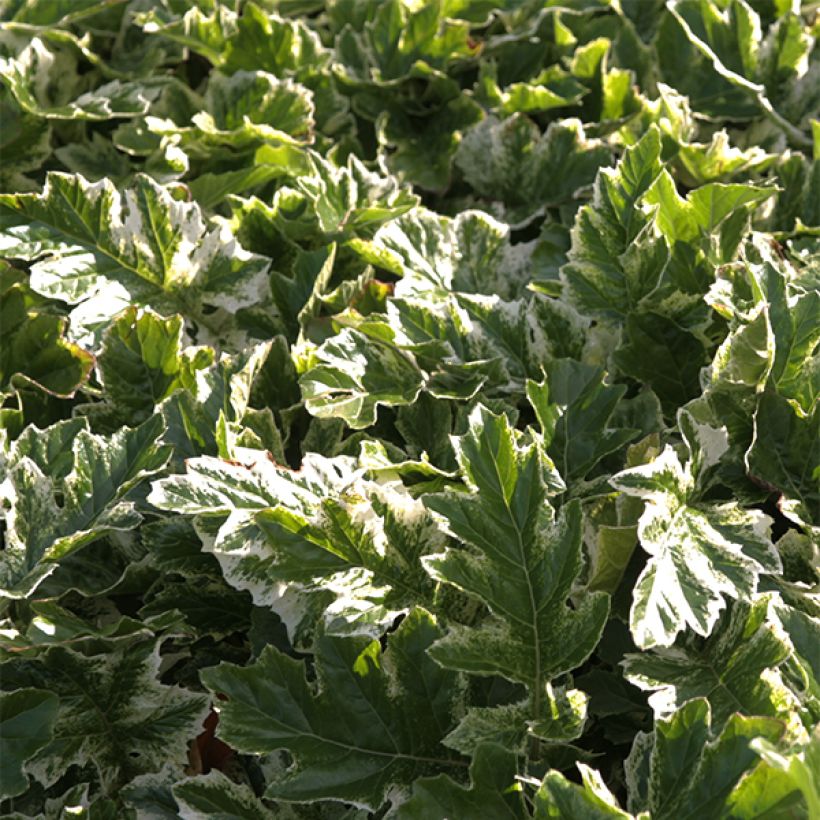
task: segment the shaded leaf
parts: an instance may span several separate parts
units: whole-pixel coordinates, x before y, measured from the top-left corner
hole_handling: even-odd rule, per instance
[[[3,766],[0,778],[0,795],[3,799],[21,794],[28,788],[28,782],[24,769],[26,762],[51,741],[53,725],[57,715],[59,700],[53,692],[30,688],[0,693],[0,746],[2,750]]]
[[[106,789],[116,789],[138,773],[158,770],[165,762],[184,762],[187,757],[187,744],[199,731],[206,712],[207,698],[176,687],[159,684],[158,677],[160,664],[159,647],[153,640],[144,639],[112,647],[104,654],[86,655],[62,646],[51,647],[36,660],[12,660],[2,666],[4,686],[38,686],[55,693],[60,700],[53,736],[27,766],[42,783],[53,784],[73,765],[93,762]]]
[[[517,772],[516,758],[501,746],[486,744],[477,750],[470,767],[471,786],[467,788],[456,782],[447,775],[439,775],[434,778],[419,778],[414,785],[412,796],[392,816],[404,820],[447,820],[454,817],[467,817],[473,815],[522,818],[527,816],[518,795],[512,790]]]
[[[317,689],[305,681],[303,665],[268,646],[254,665],[242,668],[222,664],[201,674],[206,686],[228,698],[220,707],[220,736],[237,749],[258,753],[287,749],[294,759],[293,766],[269,783],[265,796],[298,801],[328,799],[352,802],[376,811],[389,798],[399,802],[413,780],[428,773],[435,764],[457,769],[464,764],[440,746],[441,732],[451,725],[461,696],[457,675],[444,671],[426,657],[426,650],[440,632],[431,617],[419,609],[410,614],[389,640],[387,650],[382,652],[377,641],[323,637],[316,642]],[[415,719],[416,714],[430,715],[434,720],[421,722]]]

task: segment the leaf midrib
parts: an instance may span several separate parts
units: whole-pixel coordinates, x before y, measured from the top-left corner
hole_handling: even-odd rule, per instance
[[[92,249],[110,259],[126,270],[132,273],[145,282],[164,293],[167,292],[141,273],[140,270],[97,243],[85,237],[79,236],[71,230],[51,223],[38,216],[35,220],[78,242],[84,247]],[[82,214],[76,209],[71,201],[67,198],[63,189],[59,188],[58,193],[73,213],[85,224]],[[102,234],[101,225],[97,234]],[[102,210],[99,216],[102,220]]]
[[[444,759],[398,751],[387,751],[374,749],[335,739],[290,725],[246,702],[242,702],[242,706],[259,714],[261,720],[265,722],[271,721],[288,732],[291,737],[296,738],[302,737],[310,739],[354,753],[392,759],[409,760],[415,762],[463,768],[469,768],[469,762],[452,758]],[[285,739],[282,739],[276,748],[287,748]]]
[[[522,533],[514,516],[508,500],[503,490],[504,484],[501,476],[497,458],[493,454],[492,461],[494,470],[496,474],[501,492],[501,497],[516,535],[518,549],[520,557],[520,565],[523,572],[527,587],[530,606],[532,614],[532,622],[531,627],[533,634],[534,664],[532,701],[533,716],[537,718],[540,714],[540,684],[542,663],[541,658],[540,637],[538,619],[539,609],[536,604],[534,589],[529,569],[526,563],[526,556]],[[516,478],[516,489],[518,480],[519,474]]]

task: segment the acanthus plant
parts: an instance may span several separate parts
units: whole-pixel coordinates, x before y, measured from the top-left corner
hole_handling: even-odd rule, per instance
[[[0,533],[0,816],[14,818],[568,819],[809,818],[820,816],[820,410],[820,139],[816,8],[794,0],[560,0],[556,3],[380,0],[5,0],[0,3]]]

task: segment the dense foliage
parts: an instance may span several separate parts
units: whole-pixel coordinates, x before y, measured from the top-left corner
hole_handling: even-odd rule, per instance
[[[820,123],[819,6],[789,0],[0,0],[0,533],[0,816],[8,818],[301,818],[318,820],[820,818]]]

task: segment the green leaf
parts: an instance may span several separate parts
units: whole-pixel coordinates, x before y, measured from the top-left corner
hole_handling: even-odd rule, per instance
[[[301,820],[560,818],[795,820],[816,811],[814,726],[820,719],[820,415],[820,70],[814,0],[164,0],[0,0],[0,665],[0,708],[20,691],[57,699],[54,725],[0,735],[0,814],[10,820],[238,818]],[[43,736],[31,755],[1,744]]]
[[[274,445],[276,433],[271,430],[270,413],[292,404],[298,391],[292,364],[282,349],[283,340],[279,338],[250,347],[232,356],[223,354],[217,361],[211,348],[197,347],[185,349],[181,357],[180,379],[185,389],[174,393],[162,403],[161,410],[167,429],[164,439],[175,447],[177,458],[191,457],[203,454],[216,455],[227,442],[227,438],[244,439],[248,429],[257,428],[267,444]],[[256,410],[259,405],[265,406],[268,413],[263,412]],[[270,385],[271,377],[277,380]]]
[[[9,449],[8,459],[4,466],[6,469],[25,457],[31,460],[44,474],[48,475],[54,480],[62,480],[72,469],[74,461],[73,443],[78,434],[87,428],[87,422],[83,419],[76,418],[59,421],[43,430],[32,425],[25,428]]]
[[[279,77],[295,77],[302,79],[323,69],[327,63],[328,55],[316,33],[299,19],[285,19],[277,14],[267,14],[262,3],[247,2],[238,16],[225,6],[216,6],[210,16],[195,6],[186,10],[181,17],[167,21],[155,9],[137,19],[146,32],[158,33],[192,49],[205,57],[226,74],[241,70],[262,70]]]
[[[77,22],[85,17],[94,15],[115,5],[126,2],[124,0],[36,0],[19,5],[11,17],[12,22],[44,27],[57,26],[66,26],[71,23]]]
[[[515,778],[518,772],[515,756],[502,746],[491,744],[486,744],[479,747],[470,766],[471,787],[467,788],[444,774],[431,778],[420,778],[414,783],[412,796],[392,815],[399,820],[447,820],[451,818],[472,816],[522,818],[527,817],[519,794],[514,791]]]
[[[620,584],[637,544],[637,523],[640,513],[640,503],[626,496],[592,498],[585,508],[585,543],[589,553],[590,568],[588,585],[590,589],[603,591],[613,594]]]
[[[808,147],[810,143],[800,130],[776,112],[761,81],[761,26],[759,17],[744,0],[732,0],[724,9],[712,0],[674,0],[669,5],[669,10],[696,51],[703,55],[716,74],[732,88],[739,90],[749,98],[784,131],[789,138],[802,147]],[[706,113],[727,115],[726,111],[716,107],[707,106]],[[795,68],[800,59],[799,54],[789,60]],[[805,50],[808,45],[798,40],[798,50]],[[781,49],[785,44],[781,41]]]
[[[753,146],[743,149],[732,144],[728,134],[724,129],[714,134],[709,143],[686,142],[681,144],[674,160],[675,165],[692,185],[703,185],[710,182],[728,182],[731,178],[744,175],[750,172],[760,172],[771,166],[776,161],[776,155],[767,153],[757,146]]]
[[[198,519],[198,530],[207,551],[217,556],[228,584],[250,592],[256,605],[273,607],[294,636],[311,627],[310,618],[323,617],[328,633],[375,635],[412,604],[432,600],[432,586],[420,562],[421,556],[440,547],[441,541],[421,502],[413,500],[400,484],[365,482],[349,458],[326,459],[316,454],[307,455],[299,472],[274,466],[262,452],[238,451],[244,463],[230,463],[213,458],[189,459],[186,475],[167,478],[155,483],[148,501],[161,509],[212,516],[212,520]]]
[[[274,299],[283,317],[291,338],[296,338],[300,328],[304,327],[317,315],[322,311],[322,297],[330,281],[336,257],[337,245],[331,244],[312,251],[298,250],[288,273],[276,271],[271,276],[271,287]]]
[[[541,409],[539,420],[544,428],[546,449],[554,461],[560,475],[568,485],[586,477],[603,457],[620,448],[638,434],[636,429],[609,426],[612,416],[625,391],[624,387],[604,384],[604,372],[599,368],[569,359],[559,359],[550,363],[547,369],[547,380],[542,386],[529,382],[528,394],[531,401],[536,397]]]
[[[811,414],[806,419],[796,415],[789,401],[768,390],[761,396],[754,420],[755,428],[754,442],[746,457],[750,473],[764,481],[766,485],[780,492],[786,498],[799,503],[809,521],[820,522],[820,423],[820,412],[816,403]]]
[[[3,766],[0,778],[0,798],[13,797],[23,793],[28,787],[28,779],[25,773],[25,764],[51,740],[59,703],[57,696],[52,692],[28,688],[0,694],[0,746],[2,750]]]
[[[465,95],[452,97],[454,90],[451,80],[440,79],[426,67],[417,64],[407,80],[410,90],[414,80],[430,80],[433,88],[440,91],[448,102],[423,116],[413,116],[403,107],[394,106],[389,111],[376,113],[379,144],[379,160],[393,173],[418,187],[437,192],[446,192],[451,182],[452,161],[459,144],[462,132],[479,121],[482,115],[481,109],[473,99]],[[373,94],[372,99],[384,104],[381,95]]]
[[[105,640],[105,639],[128,637],[145,631],[146,627],[157,630],[166,629],[178,626],[179,622],[178,612],[165,612],[156,617],[148,618],[145,622],[128,617],[123,617],[99,627],[93,623],[48,600],[31,601],[31,622],[26,632],[25,639],[15,648],[18,652],[24,645],[27,649],[36,646],[46,649],[50,645],[73,644],[93,645],[89,638]],[[14,658],[11,652],[7,657]]]
[[[627,317],[624,332],[624,340],[613,356],[618,368],[625,374],[652,388],[668,414],[674,414],[677,409],[700,393],[699,373],[702,367],[707,364],[706,351],[701,341],[693,334],[681,328],[678,324],[658,313],[633,313]]]
[[[255,150],[254,159],[259,164],[233,171],[227,171],[223,173],[205,173],[190,182],[189,187],[195,200],[204,208],[212,208],[224,201],[227,197],[258,188],[279,177],[296,172],[301,168],[303,161],[302,150],[296,147],[285,145],[276,147],[266,144]]]
[[[745,718],[734,714],[719,734],[710,732],[710,713],[708,703],[703,699],[692,699],[667,719],[658,720],[651,735],[639,735],[632,754],[641,757],[641,771],[634,770],[636,760],[632,757],[625,762],[632,815],[623,812],[597,772],[579,763],[583,786],[571,783],[555,770],[548,773],[536,797],[536,817],[629,818],[635,815],[660,820],[680,818],[735,816],[727,813],[728,807],[735,806],[734,797],[744,786],[757,761],[753,749],[761,737],[767,741],[777,740],[782,730],[778,722],[765,718]]]
[[[561,275],[570,299],[581,313],[617,319],[624,317],[657,287],[668,261],[669,251],[664,241],[656,235],[652,218],[639,207],[642,198],[650,189],[660,173],[660,131],[652,126],[635,146],[627,149],[615,169],[600,170],[595,182],[593,203],[580,209],[572,231],[572,244],[567,265],[562,268]]]
[[[519,114],[501,121],[489,116],[466,132],[455,155],[455,162],[469,185],[483,198],[503,204],[506,218],[513,223],[525,222],[549,208],[572,202],[578,190],[591,185],[599,168],[609,163],[611,155],[607,147],[597,140],[587,138],[579,120],[567,120],[551,124],[543,135],[532,121]]]
[[[475,350],[471,357],[490,360],[497,358],[503,363],[507,378],[506,384],[502,381],[499,386],[507,392],[518,393],[527,378],[540,374],[557,357],[579,350],[584,325],[575,312],[560,303],[540,297],[504,302],[497,297],[469,295],[457,297],[457,304],[466,311],[470,322],[467,326],[470,330],[467,346]]]
[[[34,660],[15,659],[2,664],[3,686],[35,686],[49,690],[59,697],[60,702],[52,739],[28,762],[28,770],[43,784],[52,785],[74,765],[93,763],[106,790],[116,790],[136,774],[157,770],[166,762],[184,763],[187,758],[187,745],[199,732],[207,710],[207,698],[173,686],[167,686],[158,682],[160,664],[159,645],[144,639],[111,645],[104,654],[85,655],[63,646],[53,646]]]
[[[432,617],[420,610],[413,611],[391,637],[383,653],[377,641],[320,637],[315,646],[318,686],[313,686],[305,680],[303,664],[268,646],[254,665],[243,668],[222,664],[201,673],[203,681],[212,691],[228,697],[220,706],[220,736],[233,747],[246,752],[261,753],[285,749],[294,757],[292,767],[270,781],[265,793],[268,798],[301,801],[327,799],[353,803],[375,811],[387,801],[400,802],[414,780],[440,767],[459,769],[464,764],[440,745],[442,732],[451,726],[462,692],[456,675],[441,669],[426,657],[426,650],[440,633]],[[432,720],[417,721],[419,714],[429,715]]]
[[[52,153],[52,128],[48,121],[42,119],[23,110],[5,88],[0,87],[0,115],[4,124],[3,132],[0,136],[0,147],[6,167],[1,174],[5,190],[26,184],[20,178],[21,172],[32,171],[40,168]]]
[[[803,419],[809,416],[820,392],[820,355],[817,350],[820,333],[817,329],[816,315],[820,307],[816,288],[801,289],[792,284],[792,272],[760,237],[746,245],[750,263],[739,275],[725,274],[714,283],[707,298],[713,309],[733,323],[732,332],[721,346],[712,367],[712,381],[730,381],[755,387],[760,392],[768,379],[776,390],[790,402],[794,411]]]
[[[34,266],[31,286],[41,294],[76,303],[108,287],[108,294],[123,292],[135,301],[173,309],[181,307],[183,313],[198,315],[197,299],[230,311],[253,304],[263,294],[267,261],[244,251],[224,228],[207,229],[198,205],[174,201],[169,191],[144,175],[136,175],[134,186],[119,194],[108,179],[92,184],[80,177],[50,172],[43,194],[0,194],[0,203],[23,217],[28,222],[21,234],[22,240],[14,255],[37,259],[43,252],[39,237],[46,237],[56,255]]]
[[[276,14],[266,14],[258,4],[247,3],[237,23],[236,36],[229,38],[222,56],[225,70],[230,71],[245,68],[260,68],[279,76],[295,76],[300,78],[322,71],[328,60],[328,53],[322,46],[320,36],[299,19],[286,19]]]
[[[321,418],[341,417],[352,429],[362,429],[376,422],[377,405],[393,406],[411,404],[417,397],[423,385],[423,374],[410,356],[398,349],[388,341],[377,342],[354,330],[346,329],[322,344],[315,352],[315,364],[299,379],[306,407],[311,414]]]
[[[723,384],[741,385],[754,388],[758,392],[767,381],[773,364],[775,349],[775,342],[770,323],[765,311],[760,311],[751,321],[738,327],[736,331],[728,335],[717,351],[710,367],[710,380],[716,386]]]
[[[0,325],[3,329],[4,344],[0,352],[0,385],[30,385],[62,398],[70,398],[87,379],[95,361],[92,354],[65,338],[67,323],[65,318],[50,312],[41,299],[31,291],[21,274],[3,263],[0,267],[0,274],[5,280],[0,285]]]
[[[768,535],[770,519],[759,511],[744,509],[733,503],[719,505],[699,504],[691,464],[682,465],[674,450],[668,446],[651,464],[622,471],[611,479],[613,486],[625,493],[645,500],[646,505],[639,522],[638,534],[642,548],[651,556],[634,589],[630,620],[633,637],[641,649],[671,645],[677,634],[687,626],[703,637],[710,636],[726,597],[746,600],[756,591],[759,573],[779,571],[779,562]]]
[[[798,816],[805,811],[800,794],[784,771],[764,765],[755,768],[746,774],[732,794],[727,802],[727,813],[731,816],[755,818],[786,818]],[[764,742],[759,739],[755,739],[753,746]]]
[[[710,737],[710,709],[705,699],[693,699],[683,706],[668,719],[657,721],[650,759],[650,782],[647,808],[653,818],[686,818],[719,814],[742,775],[756,764],[756,758],[750,743],[757,737],[773,740],[778,738],[782,730],[780,723],[765,718],[732,716],[719,734]]]
[[[483,386],[485,393],[517,394],[528,375],[537,375],[552,356],[579,352],[582,345],[583,323],[575,312],[558,303],[538,297],[505,302],[496,297],[467,294],[455,294],[436,303],[424,298],[388,298],[386,305],[386,320],[372,314],[365,319],[352,312],[336,320],[341,324],[351,324],[379,344],[391,343],[414,358],[426,377],[423,387],[438,399],[470,400]]]
[[[774,609],[775,621],[781,625],[787,634],[790,645],[792,663],[790,665],[791,669],[790,680],[792,686],[810,707],[813,701],[820,696],[820,661],[813,649],[820,637],[820,624],[817,620],[815,612],[811,614],[788,604],[775,601]],[[786,549],[778,542],[782,556]]]
[[[548,680],[581,664],[595,648],[608,613],[608,596],[591,592],[571,610],[565,602],[581,567],[580,540],[581,515],[577,502],[566,506],[557,522],[546,500],[544,455],[537,444],[519,445],[505,416],[494,415],[479,404],[470,416],[468,433],[452,442],[469,492],[426,497],[425,501],[447,532],[467,545],[466,549],[451,549],[423,560],[435,579],[453,585],[488,605],[492,615],[476,627],[454,625],[430,650],[433,658],[445,666],[483,675],[500,675],[529,687],[531,719],[545,718],[546,700],[542,694]]]
[[[86,405],[87,412],[93,417],[98,413],[108,411],[121,423],[139,423],[151,416],[157,406],[176,389],[182,386],[183,364],[180,355],[183,320],[179,315],[164,319],[150,310],[142,310],[132,307],[121,314],[109,325],[104,337],[102,349],[97,358],[97,364],[107,400],[103,405]]]
[[[7,545],[0,560],[0,598],[27,598],[56,567],[56,562],[83,546],[112,531],[134,529],[143,519],[127,496],[135,486],[164,467],[170,457],[170,449],[156,444],[163,428],[161,418],[156,416],[133,430],[125,428],[106,439],[83,430],[78,431],[72,443],[72,466],[70,472],[51,474],[54,464],[38,464],[36,458],[29,455],[23,438],[12,451],[3,495],[7,506]]]
[[[140,775],[132,779],[120,792],[120,797],[126,807],[139,812],[137,816],[144,815],[160,820],[179,820],[179,806],[173,795],[172,790],[173,785],[181,779],[181,767],[171,764],[163,767],[159,772]]]
[[[525,700],[500,706],[468,708],[467,713],[457,726],[444,740],[445,745],[469,756],[477,754],[485,743],[497,744],[517,754],[525,755],[527,742],[536,737],[550,744],[566,743],[581,737],[586,723],[588,699],[585,693],[579,690],[554,687],[548,682],[545,687],[545,703],[541,717],[535,720],[531,720],[530,703]]]
[[[658,205],[657,224],[670,243],[683,243],[706,247],[711,258],[719,262],[730,262],[746,230],[746,221],[742,218],[745,212],[751,212],[777,192],[773,187],[736,184],[709,183],[690,192],[685,199],[678,195],[672,176],[664,169],[647,192],[644,201],[647,205]]]
[[[503,90],[498,86],[496,66],[491,63],[482,63],[479,81],[482,95],[491,98],[488,102],[499,109],[501,114],[508,115],[518,113],[535,113],[557,108],[567,108],[577,105],[589,90],[561,66],[555,65],[549,66],[527,81],[512,83]]]
[[[172,793],[182,817],[202,819],[209,818],[219,818],[219,820],[266,820],[271,816],[270,811],[253,793],[249,787],[235,783],[218,770],[212,770],[209,774],[183,779],[172,787]]]
[[[489,359],[486,352],[471,342],[470,326],[463,311],[452,301],[447,301],[437,310],[424,300],[391,299],[386,303],[387,317],[373,316],[363,320],[352,314],[351,322],[367,334],[368,344],[373,337],[376,347],[389,339],[408,356],[412,356],[425,377],[425,386],[433,396],[442,399],[470,399],[489,379],[500,383],[506,375],[500,362],[491,357],[498,352],[493,349]]]
[[[193,115],[191,127],[180,126],[170,119],[148,118],[145,122],[149,132],[165,138],[178,137],[181,149],[195,158],[207,157],[221,147],[225,147],[236,153],[254,150],[264,143],[276,145],[302,145],[312,141],[314,105],[310,91],[291,80],[281,80],[262,71],[240,71],[228,76],[216,72],[211,75],[203,101],[205,110]]]
[[[632,816],[621,810],[616,799],[608,789],[599,773],[582,763],[577,763],[581,775],[582,785],[570,782],[562,774],[553,770],[547,773],[535,797],[535,820],[547,820],[547,818],[578,818],[578,820],[604,820],[608,818],[619,818],[626,820]]]
[[[444,740],[445,745],[466,756],[477,756],[487,744],[497,745],[516,755],[525,755],[528,738],[528,720],[530,716],[530,705],[526,699],[518,702],[487,707],[479,706],[469,707],[466,714]]]
[[[510,228],[480,211],[464,211],[452,220],[422,208],[418,208],[382,227],[369,243],[360,242],[353,245],[366,260],[401,276],[395,292],[398,297],[429,296],[438,292],[459,292],[475,294],[497,294],[505,299],[521,295],[530,274],[529,266],[531,250],[527,244],[512,246],[509,240]]]
[[[418,198],[392,177],[384,177],[370,171],[352,154],[348,157],[346,165],[339,167],[314,152],[307,154],[307,169],[294,180],[295,189],[305,197],[312,207],[320,230],[330,238],[348,235],[367,234],[385,223],[410,211],[418,202]],[[277,195],[285,197],[288,188]]]
[[[778,305],[780,309],[773,325],[776,343],[775,358],[771,374],[779,394],[789,400],[796,412],[804,418],[811,415],[820,398],[820,326],[816,318],[820,315],[820,292],[814,290],[796,298],[791,306],[786,300],[786,310],[782,310],[783,302]]]
[[[73,173],[80,174],[90,181],[95,182],[105,177],[109,177],[117,182],[125,181],[131,171],[131,166],[126,156],[115,148],[112,143],[105,140],[98,134],[94,134],[88,143],[75,143],[57,148],[54,152],[57,157],[66,168]]]
[[[792,644],[769,613],[771,602],[768,597],[762,596],[753,602],[736,602],[722,617],[711,636],[704,641],[692,635],[684,636],[672,647],[655,650],[649,653],[627,655],[623,664],[626,677],[641,689],[656,692],[649,700],[658,716],[666,716],[692,698],[706,698],[710,704],[713,728],[718,731],[735,712],[780,718],[787,722],[797,707],[795,696],[790,692],[778,668],[791,656]]]
[[[530,726],[530,730],[535,736],[552,743],[561,742],[567,742],[580,738],[583,734],[586,722],[589,697],[582,690],[554,687],[547,683],[547,706],[546,715],[542,718],[533,722]]]
[[[187,624],[195,628],[200,635],[209,634],[219,638],[238,632],[244,632],[249,629],[251,604],[250,597],[228,586],[222,578],[214,580],[206,576],[198,575],[192,577],[162,581],[144,593],[144,603],[138,614],[144,619],[159,617],[168,612],[177,611],[184,617]]]
[[[102,121],[117,118],[137,116],[146,113],[152,100],[158,96],[162,81],[145,82],[113,80],[91,91],[86,91],[72,100],[59,101],[47,98],[45,91],[70,64],[62,53],[51,50],[41,38],[36,36],[29,39],[16,56],[0,57],[0,79],[9,90],[23,110],[31,114],[51,120],[77,120]],[[70,75],[65,87],[70,89],[73,84]]]
[[[394,0],[390,0],[376,11],[371,21],[366,22],[358,31],[348,24],[341,32],[336,42],[337,56],[340,62],[339,75],[344,82],[356,80],[375,85],[385,85],[412,76],[413,70],[443,69],[452,60],[472,56],[474,50],[469,41],[469,25],[466,21],[446,18],[440,3],[435,3],[413,10]]]
[[[236,14],[231,9],[220,5],[212,9],[214,14],[207,16],[207,4],[203,7],[195,3],[192,7],[179,11],[184,13],[178,16],[166,8],[153,9],[147,12],[137,12],[133,21],[147,33],[159,34],[184,46],[207,58],[216,65],[221,59],[228,39],[236,30]]]
[[[809,818],[820,811],[820,792],[818,786],[820,775],[820,739],[816,728],[809,742],[802,748],[795,749],[786,754],[782,753],[766,738],[755,739],[751,746],[773,770],[782,773],[793,788],[799,789],[805,801]],[[737,803],[743,805],[742,798]]]

